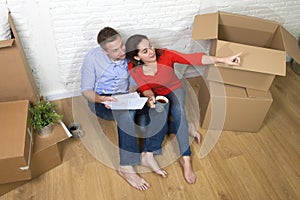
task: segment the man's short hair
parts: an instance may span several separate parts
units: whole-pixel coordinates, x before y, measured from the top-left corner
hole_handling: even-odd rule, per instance
[[[110,27],[106,27],[104,28],[98,33],[97,40],[98,44],[104,49],[106,49],[106,44],[110,42],[115,41],[119,36],[120,38],[120,34],[114,29]]]

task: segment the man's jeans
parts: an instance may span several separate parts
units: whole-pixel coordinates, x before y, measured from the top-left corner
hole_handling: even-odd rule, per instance
[[[110,120],[116,120],[117,122],[119,151],[120,157],[120,165],[135,165],[140,163],[140,150],[138,144],[136,130],[141,129],[145,130],[144,136],[145,138],[142,149],[143,152],[152,152],[156,154],[161,154],[161,145],[165,135],[167,131],[167,120],[168,106],[164,112],[156,112],[155,109],[151,109],[147,106],[140,110],[115,110],[107,109],[104,104],[99,103],[93,104],[95,103],[88,102],[88,104],[92,112],[93,112],[99,117],[103,119]]]

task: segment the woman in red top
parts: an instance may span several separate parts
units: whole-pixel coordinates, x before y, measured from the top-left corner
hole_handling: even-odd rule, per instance
[[[174,63],[197,65],[202,65],[213,64],[219,62],[223,62],[232,65],[239,65],[239,54],[233,56],[221,58],[206,55],[203,53],[184,54],[176,51],[164,49],[155,49],[150,43],[147,37],[143,35],[133,35],[127,40],[126,45],[127,52],[126,56],[130,61],[128,68],[132,77],[136,82],[143,95],[149,97],[150,107],[154,107],[155,99],[155,95],[161,95],[165,96],[169,99],[170,103],[169,109],[174,120],[174,125],[176,137],[178,141],[181,156],[180,161],[183,168],[184,176],[188,183],[195,183],[196,177],[191,165],[190,158],[191,152],[189,144],[188,131],[188,126],[185,114],[185,91],[181,85],[181,82],[174,72]]]

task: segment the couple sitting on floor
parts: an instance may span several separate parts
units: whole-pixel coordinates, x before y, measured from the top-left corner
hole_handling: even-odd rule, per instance
[[[147,190],[151,185],[139,175],[134,168],[135,165],[142,165],[148,167],[153,171],[163,177],[167,177],[167,172],[159,167],[154,155],[162,153],[162,143],[165,135],[169,130],[176,135],[180,152],[180,163],[182,167],[185,180],[189,183],[195,183],[196,177],[191,164],[191,153],[189,141],[189,127],[186,119],[185,104],[185,91],[174,71],[174,63],[188,64],[193,65],[205,65],[223,62],[232,65],[239,65],[239,54],[222,58],[210,56],[200,53],[184,54],[177,51],[165,49],[157,49],[152,46],[148,38],[144,35],[134,35],[128,38],[125,45],[119,33],[115,30],[109,27],[104,27],[98,34],[97,41],[100,46],[90,50],[84,59],[81,72],[81,91],[83,95],[87,100],[90,108],[98,117],[108,120],[116,120],[117,124],[120,161],[119,174],[131,185],[140,190]],[[139,90],[142,96],[148,97],[147,103],[142,110],[113,110],[104,102],[117,100],[112,96],[115,94],[124,94],[135,89]],[[155,108],[155,96],[160,95],[167,97],[169,101],[169,106],[165,108],[164,112],[158,112]],[[136,126],[145,127],[145,139],[141,150],[139,149],[136,132]],[[195,127],[190,127],[192,136],[200,143],[200,134],[196,131]],[[167,120],[169,115],[172,116],[172,121]]]

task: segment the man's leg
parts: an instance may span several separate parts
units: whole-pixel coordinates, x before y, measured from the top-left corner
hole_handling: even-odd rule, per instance
[[[112,112],[117,122],[119,143],[120,153],[120,165],[136,165],[140,163],[140,152],[138,147],[137,138],[135,132],[135,124],[134,119],[135,111],[121,110],[117,110]]]
[[[124,131],[129,131],[126,129],[126,125],[130,125],[128,130],[132,131],[132,125],[134,128],[134,123],[133,118],[136,112],[132,111],[112,111],[111,109],[107,109],[104,104],[96,103],[87,102],[92,112],[96,114],[99,117],[106,120],[116,120],[118,127],[118,137],[120,160],[120,166],[118,171],[121,176],[131,185],[136,188],[140,190],[146,190],[151,186],[145,180],[138,175],[133,167],[133,165],[140,163],[140,156],[139,151],[137,145],[137,138],[132,134],[135,134],[135,131],[131,132],[128,134]],[[124,120],[121,119],[124,117]]]
[[[114,120],[113,114],[111,109],[107,109],[104,104],[98,103],[96,103],[88,102],[88,105],[91,111],[99,117],[106,120]]]
[[[119,174],[130,184],[134,187],[140,190],[145,190],[149,188],[150,184],[146,182],[143,178],[138,175],[133,166],[140,163],[140,152],[138,146],[137,138],[135,132],[135,123],[134,121],[135,111],[125,111],[120,110],[112,112],[117,122],[118,128],[119,149],[120,155],[120,163]]]

